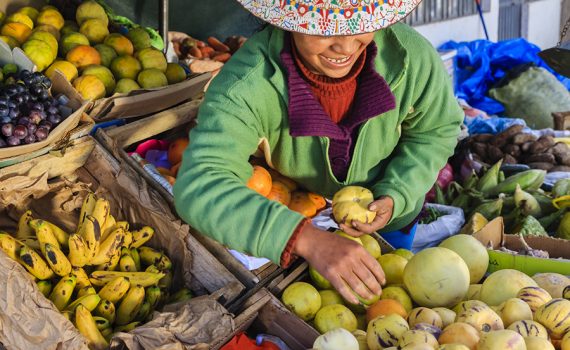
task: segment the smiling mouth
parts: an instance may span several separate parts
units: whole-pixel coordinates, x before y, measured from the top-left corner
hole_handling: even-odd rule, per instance
[[[345,63],[350,60],[351,56],[347,56],[342,58],[336,58],[338,59],[332,58],[328,58],[330,57],[321,56],[324,58],[328,61],[335,64],[341,64]]]

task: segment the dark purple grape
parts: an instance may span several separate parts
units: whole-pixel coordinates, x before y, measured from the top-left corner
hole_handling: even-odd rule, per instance
[[[47,113],[52,114],[58,114],[60,112],[58,108],[55,106],[49,106],[51,107],[47,108]]]
[[[36,110],[31,110],[28,116],[29,116],[30,120],[36,124],[37,124],[41,121],[46,119],[47,118],[47,114],[45,112]]]
[[[42,79],[42,83],[45,87],[49,89],[52,85],[52,83],[50,79],[45,76],[43,76]]]
[[[44,76],[41,72],[36,72],[32,73],[34,79],[34,83],[37,84],[41,83]]]
[[[20,117],[17,122],[18,125],[24,125],[26,126],[32,123],[30,118],[25,116],[21,117]]]
[[[30,134],[24,138],[23,141],[26,144],[31,144],[35,142],[36,142],[36,136],[32,134]]]
[[[38,101],[38,97],[35,95],[30,95],[29,100],[32,101]]]
[[[26,88],[23,84],[19,83],[16,85],[17,91],[20,95],[21,94],[25,92],[26,90]]]
[[[7,141],[8,145],[13,146],[15,146],[20,145],[21,141],[20,139],[14,136],[11,136],[7,138]]]
[[[4,105],[0,105],[0,117],[3,117],[8,116],[9,112],[9,110],[8,106]]]
[[[15,101],[9,100],[7,106],[12,109],[13,108],[14,108],[18,107],[17,103]]]
[[[3,136],[8,137],[12,136],[13,135],[14,125],[11,123],[5,123],[7,124],[3,124],[1,128],[2,134]]]
[[[6,94],[10,97],[14,96],[18,93],[17,88],[15,85],[9,85],[11,86],[7,86],[7,88],[5,90]]]
[[[39,111],[43,111],[44,109],[44,104],[41,102],[34,102],[30,104],[30,109],[38,110]]]
[[[45,101],[49,99],[50,98],[49,91],[47,90],[43,90],[38,96],[38,100],[43,101]]]
[[[25,98],[22,94],[18,94],[14,96],[13,95],[12,100],[18,105],[23,105],[21,104],[25,103]]]
[[[35,132],[38,128],[39,127],[35,124],[29,124],[28,126],[27,124],[28,133],[30,134],[34,134]]]
[[[65,106],[59,106],[59,110],[61,115],[65,118],[72,114],[73,110],[69,107]]]
[[[0,105],[8,105],[8,98],[3,96],[1,97],[0,98]]]
[[[40,122],[38,126],[41,127],[45,128],[49,131],[51,130],[53,126],[52,123],[46,120],[42,120],[44,121]]]
[[[46,110],[53,105],[53,100],[46,100],[48,101],[44,101],[43,104],[44,110]]]
[[[49,131],[48,129],[44,127],[41,127],[36,130],[35,135],[38,141],[42,141],[47,138]]]
[[[8,116],[4,116],[6,117],[0,117],[0,124],[12,123],[12,119]]]
[[[62,120],[61,116],[58,114],[50,114],[48,118],[48,121],[55,125],[55,124],[59,124]]]
[[[13,135],[13,136],[17,137],[21,139],[25,138],[28,134],[28,131],[27,126],[22,125],[18,125],[14,128]]]
[[[37,95],[36,96],[42,93],[43,90],[44,92],[44,87],[36,84],[37,85],[33,85],[30,89],[30,93],[33,95]]]
[[[9,116],[12,119],[14,119],[20,116],[20,112],[18,108],[13,108],[15,109],[10,109]]]
[[[0,138],[0,148],[7,147],[8,144],[7,143],[1,136]]]
[[[31,75],[30,77],[26,77],[22,79],[25,85],[28,86],[28,87],[33,85],[34,79]]]
[[[32,72],[31,72],[28,70],[21,70],[19,73],[19,77],[22,79],[29,77],[32,77]]]

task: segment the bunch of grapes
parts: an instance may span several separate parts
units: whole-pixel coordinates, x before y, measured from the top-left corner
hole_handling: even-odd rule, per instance
[[[71,114],[71,109],[66,106],[68,100],[64,97],[55,100],[50,94],[51,80],[39,72],[32,72],[24,70],[10,74],[4,81],[4,85],[0,86],[0,147],[15,146],[42,141],[46,139],[50,131]]]

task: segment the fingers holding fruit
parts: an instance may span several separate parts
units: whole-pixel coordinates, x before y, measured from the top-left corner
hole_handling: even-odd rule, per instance
[[[358,237],[364,234],[370,234],[379,230],[386,226],[392,216],[394,203],[391,197],[384,196],[368,205],[368,210],[376,212],[376,214],[371,223],[367,223],[356,220],[352,220],[352,227],[345,223],[341,223],[340,227],[343,231],[352,236]]]

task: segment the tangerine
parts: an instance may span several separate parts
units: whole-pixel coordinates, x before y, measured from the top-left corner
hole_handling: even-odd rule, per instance
[[[324,197],[315,193],[310,192],[308,195],[309,199],[314,203],[317,208],[317,210],[324,208],[326,206],[326,202]]]
[[[291,200],[288,206],[291,210],[295,211],[307,217],[313,217],[315,214],[316,216],[317,208],[314,203],[310,200],[308,196],[305,192],[296,191],[291,194]]]
[[[261,166],[255,165],[253,168],[253,173],[247,183],[247,187],[255,191],[264,196],[268,196],[271,191],[272,185],[272,180],[271,176],[267,170]]]
[[[369,322],[379,316],[387,316],[392,314],[396,314],[406,318],[408,313],[403,305],[398,301],[394,299],[380,299],[366,310],[366,315],[368,322]]]
[[[268,199],[279,202],[287,206],[291,200],[291,195],[290,191],[286,185],[279,181],[273,181],[271,189],[267,197]]]
[[[178,138],[169,145],[168,152],[168,160],[171,164],[175,164],[173,165],[180,163],[182,160],[182,156],[189,143],[189,139],[187,138]]]

